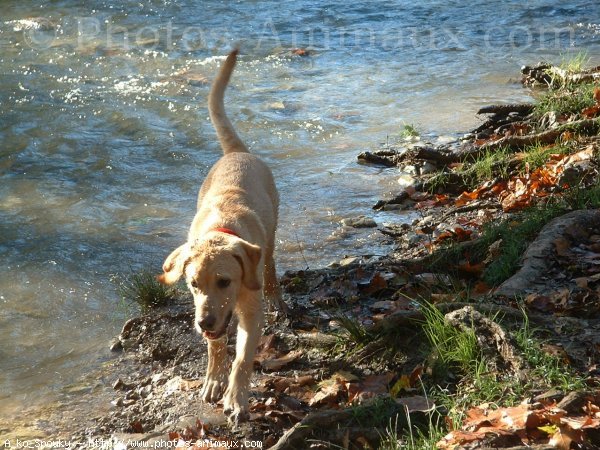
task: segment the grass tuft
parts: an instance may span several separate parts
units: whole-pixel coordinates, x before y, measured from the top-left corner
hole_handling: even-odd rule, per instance
[[[170,286],[166,286],[158,282],[154,273],[147,271],[143,271],[138,273],[132,273],[126,276],[122,282],[118,285],[118,292],[123,299],[130,302],[137,303],[141,308],[143,312],[166,304],[177,296],[177,289]]]
[[[425,321],[423,327],[427,340],[434,351],[434,356],[436,363],[436,369],[441,370],[446,374],[449,370],[456,369],[463,374],[467,374],[479,365],[481,358],[480,350],[477,343],[477,339],[473,330],[460,330],[447,323],[443,313],[432,304],[426,303],[421,306],[425,317]]]
[[[508,178],[511,153],[508,148],[499,148],[501,149],[490,151],[486,151],[483,155],[472,161],[468,167],[460,172],[469,188],[474,189],[482,183],[489,180],[496,178],[504,179]]]
[[[591,58],[586,50],[580,50],[576,54],[568,56],[567,55],[563,55],[561,62],[559,66],[560,68],[570,74],[581,72],[589,63]]]
[[[560,89],[549,90],[539,98],[533,112],[534,118],[539,120],[545,115],[550,112],[554,112],[557,117],[579,114],[584,108],[592,107],[595,103],[593,96],[594,84],[578,84]]]
[[[420,133],[415,125],[409,124],[405,124],[402,129],[400,133],[400,136],[405,139],[415,138],[420,136]]]
[[[558,389],[564,392],[586,389],[586,384],[585,379],[580,376],[563,361],[559,357],[543,351],[543,340],[538,338],[539,332],[530,328],[529,321],[524,312],[524,324],[520,329],[516,330],[514,336],[518,346],[522,352],[526,360],[532,369],[533,379],[530,380],[534,387],[539,389],[540,386],[544,386],[548,389]]]

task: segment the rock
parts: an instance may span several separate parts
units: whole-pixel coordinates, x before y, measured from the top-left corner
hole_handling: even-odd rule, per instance
[[[140,389],[140,395],[142,398],[146,398],[151,394],[152,390],[152,385],[148,385]]]
[[[129,390],[133,388],[134,387],[132,384],[124,382],[121,378],[118,378],[113,384],[113,386],[112,386],[114,390]]]
[[[382,300],[384,301],[380,301],[374,302],[371,306],[370,304],[370,309],[374,311],[390,311],[396,308],[396,304],[394,301],[388,300]]]
[[[140,394],[137,392],[132,390],[128,392],[125,397],[127,402],[127,400],[130,400],[136,401],[139,400],[141,398]]]
[[[266,105],[267,109],[279,110],[283,110],[285,109],[285,105],[283,102],[279,101],[277,102],[273,102]]]
[[[420,171],[419,172],[419,168],[415,165],[410,164],[403,167],[402,170],[404,173],[415,176],[418,176]]]
[[[362,258],[358,257],[345,257],[345,258],[339,261],[339,265],[342,266],[347,266],[357,262],[360,262]]]
[[[398,184],[404,188],[414,185],[416,180],[413,176],[407,174],[403,174],[397,179]]]
[[[556,401],[564,396],[564,392],[557,389],[552,389],[550,390],[545,392],[534,397],[534,401],[537,402],[547,403],[551,403]]]
[[[110,351],[115,352],[119,352],[123,350],[123,346],[121,341],[117,338],[115,338],[111,343],[109,349],[110,347]]]
[[[165,383],[166,381],[165,375],[161,372],[161,373],[154,374],[151,378],[151,383],[153,384],[160,385]]]
[[[438,171],[439,169],[433,164],[427,161],[419,168],[419,171],[420,175],[424,175],[434,173]]]
[[[429,215],[419,220],[417,218],[416,221],[412,223],[418,227],[423,227],[423,226],[431,224],[435,219],[433,215]]]
[[[310,56],[311,52],[307,49],[303,48],[295,48],[289,51],[293,55],[299,56],[303,57]]]
[[[409,246],[413,246],[424,240],[428,238],[427,236],[423,234],[418,234],[413,232],[409,232],[411,233],[408,233],[403,236],[404,242],[406,242]]]
[[[377,223],[371,218],[364,216],[359,216],[355,218],[348,218],[342,219],[341,223],[345,226],[356,228],[370,228],[377,227]]]
[[[557,407],[566,411],[570,414],[582,414],[584,408],[590,400],[596,401],[591,393],[587,392],[571,392],[564,397],[557,405]]]

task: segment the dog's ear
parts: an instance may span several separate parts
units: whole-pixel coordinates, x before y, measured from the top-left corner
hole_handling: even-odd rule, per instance
[[[189,245],[186,243],[174,250],[166,259],[163,265],[163,274],[157,276],[158,281],[163,284],[170,285],[178,281],[184,273],[185,263],[189,255]]]
[[[238,240],[237,248],[235,254],[235,256],[241,264],[243,272],[242,278],[242,282],[245,286],[247,288],[251,290],[258,290],[262,288],[258,275],[258,267],[262,253],[262,251],[260,247],[247,242],[243,240]]]

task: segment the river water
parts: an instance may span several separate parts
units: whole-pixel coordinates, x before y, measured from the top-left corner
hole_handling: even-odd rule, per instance
[[[480,123],[474,111],[488,103],[530,101],[529,93],[518,84],[519,66],[545,59],[558,63],[585,48],[592,63],[600,64],[600,2],[455,0],[329,2],[308,0],[258,1],[68,1],[41,2],[4,0],[0,7],[0,423],[27,408],[63,400],[86,374],[111,357],[107,345],[131,311],[120,299],[114,279],[141,269],[159,270],[165,256],[184,240],[202,178],[221,154],[205,108],[209,84],[222,58],[233,45],[240,45],[242,55],[226,97],[227,109],[246,143],[273,168],[282,199],[277,255],[280,270],[322,266],[348,255],[384,252],[376,230],[346,231],[339,224],[341,218],[367,214],[379,222],[410,220],[407,215],[371,212],[373,202],[397,190],[398,172],[357,165],[356,155],[398,135],[404,123],[414,125],[432,140],[464,132]],[[309,57],[289,53],[294,47],[309,48]]]

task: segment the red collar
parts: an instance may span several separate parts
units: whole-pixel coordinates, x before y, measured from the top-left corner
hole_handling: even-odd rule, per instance
[[[226,228],[215,228],[213,231],[219,232],[227,234],[232,235],[239,238],[240,236],[236,233],[230,229]]]

